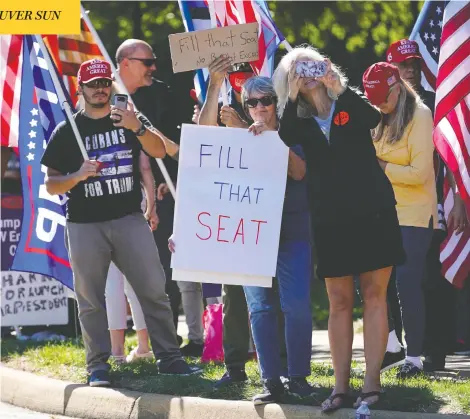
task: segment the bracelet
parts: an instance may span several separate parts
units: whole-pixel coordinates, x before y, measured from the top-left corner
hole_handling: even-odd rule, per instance
[[[146,127],[144,123],[142,122],[140,127],[137,131],[133,131],[136,136],[140,136],[144,135],[146,131]]]

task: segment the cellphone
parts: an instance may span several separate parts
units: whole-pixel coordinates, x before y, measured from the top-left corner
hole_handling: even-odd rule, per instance
[[[112,99],[112,105],[119,109],[126,110],[127,108],[128,100],[128,96],[125,94],[115,94]],[[122,118],[120,116],[116,115],[117,116],[110,118],[115,122],[120,122]]]
[[[120,109],[126,110],[127,108],[128,100],[128,96],[125,94],[116,94],[113,96],[112,105]]]
[[[327,70],[327,62],[323,61],[315,61],[309,60],[311,61],[300,61],[296,62],[296,72],[299,76],[304,78],[311,77],[321,77],[325,75]]]

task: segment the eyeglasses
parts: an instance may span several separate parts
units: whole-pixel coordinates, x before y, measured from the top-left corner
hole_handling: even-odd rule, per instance
[[[102,87],[110,87],[112,84],[112,80],[106,79],[97,79],[84,84],[85,86],[90,88],[94,88],[94,89]]]
[[[251,108],[255,108],[257,107],[258,103],[260,103],[264,106],[269,106],[273,104],[275,100],[275,97],[271,96],[265,96],[261,98],[251,98],[245,101],[247,107]]]
[[[136,60],[141,62],[147,67],[152,67],[154,64],[156,67],[157,61],[156,57],[152,58],[140,58],[126,57],[130,60]]]

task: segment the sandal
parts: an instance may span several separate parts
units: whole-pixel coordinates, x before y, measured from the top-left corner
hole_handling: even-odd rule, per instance
[[[345,393],[337,393],[330,396],[322,403],[321,408],[321,412],[324,413],[328,413],[333,412],[341,408],[342,408],[345,403],[345,401],[349,398],[349,394]],[[337,399],[340,399],[340,402],[337,404],[332,403]]]
[[[353,406],[354,408],[358,408],[361,404],[361,402],[368,398],[377,396],[378,398],[377,400],[371,403],[368,403],[367,402],[368,406],[372,406],[380,401],[380,397],[383,393],[383,392],[379,390],[380,391],[373,391],[365,393],[361,393],[358,399],[354,405]]]

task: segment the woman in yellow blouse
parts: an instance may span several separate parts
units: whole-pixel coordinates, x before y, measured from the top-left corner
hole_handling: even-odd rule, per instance
[[[437,224],[437,200],[433,162],[434,147],[432,138],[433,122],[431,111],[425,106],[416,92],[401,78],[397,67],[386,63],[378,63],[373,65],[364,73],[363,82],[366,95],[372,104],[378,107],[382,114],[382,120],[372,133],[378,161],[393,186],[397,205],[397,211],[407,259],[406,263],[396,267],[396,278],[407,347],[406,359],[398,374],[398,378],[408,378],[421,373],[423,366],[420,356],[422,352],[425,325],[424,298],[422,287],[427,252],[432,238],[434,224]]]

